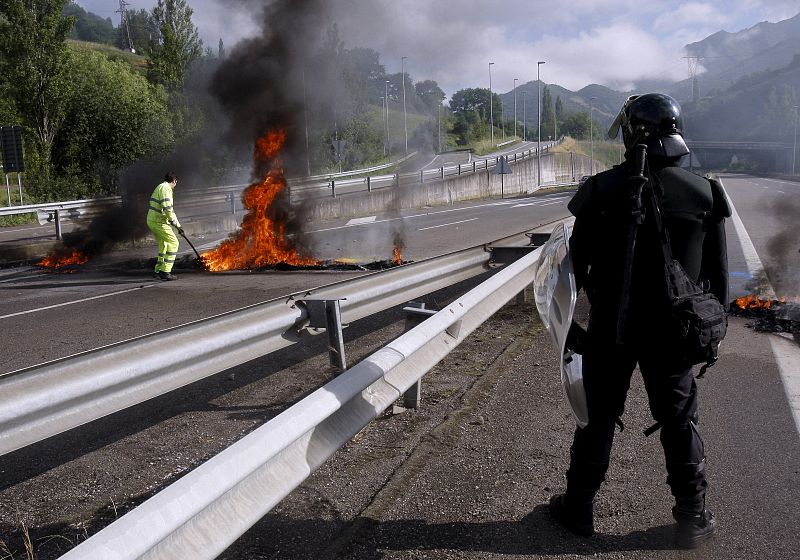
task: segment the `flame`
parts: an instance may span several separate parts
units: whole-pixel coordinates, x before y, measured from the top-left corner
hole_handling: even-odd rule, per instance
[[[70,254],[59,255],[57,252],[45,257],[36,264],[38,266],[55,270],[60,270],[66,267],[84,265],[90,258],[85,254],[77,250],[73,250]]]
[[[396,265],[399,265],[403,263],[402,258],[402,251],[403,247],[398,245],[399,246],[395,246],[393,250],[392,263]]]
[[[243,203],[248,211],[243,220],[241,228],[214,250],[203,253],[202,258],[204,265],[211,271],[236,270],[265,267],[283,263],[298,266],[318,264],[316,260],[299,255],[297,251],[285,237],[285,224],[274,218],[269,211],[270,207],[287,185],[279,157],[280,151],[286,140],[286,132],[282,130],[273,130],[257,140],[254,150],[254,156],[258,168],[266,168],[267,170],[262,180],[249,186],[242,195]]]
[[[756,295],[750,295],[735,299],[735,303],[739,308],[748,310],[761,309],[770,309],[775,301],[768,299],[762,299]]]

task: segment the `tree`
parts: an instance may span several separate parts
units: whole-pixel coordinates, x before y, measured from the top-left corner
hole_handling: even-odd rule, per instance
[[[193,9],[187,5],[187,0],[160,0],[150,13],[156,33],[145,52],[148,58],[148,77],[151,82],[164,85],[169,90],[181,89],[189,65],[202,56],[203,50],[197,29],[192,22]]]
[[[546,139],[554,136],[554,123],[555,113],[553,109],[552,97],[548,86],[544,86],[543,90],[542,99],[541,124],[541,130],[542,138]]]
[[[417,96],[423,101],[426,108],[429,112],[437,111],[442,101],[445,98],[445,94],[436,81],[432,80],[424,80],[415,84],[415,91]]]
[[[63,13],[67,16],[72,16],[76,17],[74,26],[69,35],[70,38],[97,43],[114,44],[117,34],[110,19],[104,19],[91,12],[87,12],[71,0],[64,8]]]
[[[589,139],[590,127],[590,118],[588,113],[582,112],[577,113],[572,113],[566,116],[561,124],[562,134],[571,136],[571,137],[579,139]],[[597,130],[598,126],[594,126],[595,130]]]
[[[149,49],[152,37],[157,36],[158,32],[154,22],[150,14],[147,10],[142,9],[140,10],[128,10],[127,14],[128,26],[130,33],[130,38],[134,48],[138,52],[146,53]],[[117,29],[117,34],[116,46],[121,49],[125,50],[129,48],[128,37],[128,32],[123,25]]]
[[[4,0],[0,5],[0,71],[13,86],[11,94],[24,125],[32,131],[35,147],[47,177],[49,170],[50,158],[54,139],[66,115],[66,107],[70,89],[65,40],[73,25],[75,18],[62,15],[66,0]]]
[[[555,104],[555,115],[556,121],[560,126],[563,121],[564,117],[564,108],[563,103],[560,97],[561,96],[557,96]]]
[[[53,154],[53,164],[61,176],[76,175],[82,179],[78,184],[91,185],[99,180],[101,189],[107,193],[114,191],[118,171],[141,158],[169,153],[174,143],[174,135],[166,104],[167,99],[163,88],[149,84],[145,78],[132,70],[129,64],[110,60],[102,54],[91,50],[71,49],[67,60],[70,67],[70,76],[75,86],[67,103],[68,115],[56,138]],[[91,192],[75,192],[78,196],[96,194]]]

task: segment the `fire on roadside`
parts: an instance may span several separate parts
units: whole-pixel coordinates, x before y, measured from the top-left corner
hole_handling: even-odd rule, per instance
[[[282,130],[271,130],[257,141],[254,151],[257,168],[264,168],[268,170],[262,180],[249,186],[244,192],[242,198],[247,212],[239,230],[233,234],[216,249],[203,253],[202,260],[205,267],[211,271],[240,270],[269,267],[281,264],[296,266],[309,266],[317,264],[316,260],[300,255],[285,235],[286,224],[276,217],[269,209],[286,187],[286,181],[280,158],[280,151],[286,140],[286,132]]]
[[[756,295],[749,295],[747,296],[741,297],[734,300],[735,305],[741,309],[746,310],[765,309],[769,309],[777,302],[784,303],[786,302],[785,298],[780,300],[764,299]]]
[[[72,250],[71,253],[60,254],[56,252],[45,257],[36,264],[38,266],[56,271],[74,271],[73,267],[85,264],[90,259],[87,255],[77,250]]]

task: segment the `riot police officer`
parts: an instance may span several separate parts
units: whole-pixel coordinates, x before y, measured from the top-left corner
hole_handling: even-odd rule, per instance
[[[673,254],[694,281],[707,287],[722,303],[727,302],[728,288],[724,219],[731,213],[720,182],[694,174],[679,167],[679,160],[689,153],[682,135],[682,123],[679,104],[667,95],[654,93],[628,98],[608,134],[613,140],[621,127],[627,158],[622,164],[592,177],[582,185],[568,206],[576,218],[569,245],[577,286],[585,291],[591,307],[587,333],[573,341],[583,355],[583,378],[589,414],[588,425],[576,430],[571,448],[566,492],[550,499],[550,511],[557,520],[576,534],[588,536],[594,533],[593,503],[595,495],[605,478],[616,425],[622,427],[621,419],[633,369],[639,364],[653,417],[660,427],[660,437],[666,461],[667,480],[676,502],[672,513],[677,522],[675,542],[678,547],[693,548],[714,534],[716,523],[714,516],[705,506],[707,483],[703,442],[698,429],[697,389],[690,362],[670,348],[670,333],[665,332],[670,313],[664,278],[664,259],[651,212],[645,212],[634,249],[628,257],[631,207],[626,181],[633,173],[634,146],[646,144],[649,183],[659,184],[663,209],[663,222],[671,240]],[[627,322],[623,338],[617,337],[620,306],[627,306]],[[627,267],[629,289],[623,294]]]

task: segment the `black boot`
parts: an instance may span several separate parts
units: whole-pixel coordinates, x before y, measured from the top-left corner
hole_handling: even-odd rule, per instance
[[[685,508],[680,505],[673,506],[673,516],[677,522],[677,526],[675,536],[675,543],[677,547],[685,549],[692,549],[696,548],[704,541],[712,537],[716,530],[716,519],[712,511],[705,509],[704,504],[699,508]]]
[[[567,494],[559,494],[551,498],[549,504],[549,510],[554,519],[567,529],[576,535],[588,537],[594,535],[595,531],[594,527],[593,510],[594,503],[593,496],[584,498],[576,499]]]

